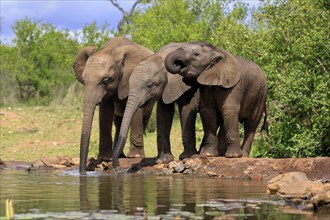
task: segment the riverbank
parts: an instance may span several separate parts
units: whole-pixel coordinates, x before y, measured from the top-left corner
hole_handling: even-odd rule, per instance
[[[113,170],[111,162],[103,163],[94,169],[109,173],[114,172],[130,172],[146,174],[162,174],[166,175],[182,173],[182,174],[215,177],[227,178],[250,179],[254,180],[267,181],[280,174],[291,172],[304,172],[310,180],[316,180],[321,179],[326,180],[330,180],[330,157],[304,158],[285,158],[281,159],[263,158],[231,158],[216,157],[212,158],[200,158],[188,159],[181,161],[174,161],[168,164],[157,164],[155,158],[147,158],[143,159],[137,158],[123,158],[119,159],[120,166]],[[10,169],[24,169],[28,170],[39,169],[78,169],[79,159],[75,157],[54,157],[52,158],[45,158],[41,160],[33,162],[3,161],[1,166]]]

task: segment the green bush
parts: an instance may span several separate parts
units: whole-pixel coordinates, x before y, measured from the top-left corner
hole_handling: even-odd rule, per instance
[[[0,105],[6,105],[15,103],[36,104],[48,104],[55,99],[60,99],[65,97],[71,84],[76,81],[72,67],[73,62],[80,48],[86,45],[91,45],[100,47],[106,43],[113,33],[107,29],[107,25],[103,26],[100,31],[95,22],[84,27],[82,33],[77,32],[73,33],[68,30],[57,30],[55,26],[51,24],[25,18],[25,19],[16,21],[13,27],[15,35],[13,46],[1,44],[1,64],[0,68],[1,84],[1,95]]]

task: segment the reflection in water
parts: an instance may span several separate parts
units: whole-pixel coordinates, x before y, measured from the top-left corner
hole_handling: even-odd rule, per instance
[[[204,214],[203,206],[196,207],[196,204],[212,203],[212,200],[221,198],[224,199],[239,199],[243,197],[254,198],[265,198],[265,189],[263,185],[259,183],[256,185],[246,182],[239,181],[235,185],[233,181],[226,181],[218,179],[184,177],[180,176],[144,176],[131,174],[129,175],[102,175],[97,177],[98,193],[98,199],[97,210],[116,210],[122,214],[134,214],[142,210],[155,215],[164,214],[170,210],[171,208],[200,214]],[[86,212],[92,209],[94,205],[89,202],[89,196],[93,195],[95,189],[88,186],[95,183],[95,179],[85,175],[79,177],[80,183],[79,187],[80,203],[80,210]]]
[[[119,213],[125,215],[173,215],[178,215],[199,216],[205,219],[210,219],[214,216],[225,215],[244,216],[245,219],[255,219],[257,215],[262,219],[276,219],[280,216],[291,216],[280,211],[274,203],[270,203],[265,191],[265,186],[260,182],[229,180],[223,180],[216,178],[181,176],[160,176],[150,175],[146,176],[134,174],[120,175],[113,175],[94,172],[79,176],[78,171],[58,174],[50,172],[33,172],[0,170],[1,180],[0,196],[1,200],[0,217],[5,215],[4,205],[7,198],[13,199],[15,214],[35,212],[36,209],[39,213],[55,212],[64,213],[78,211],[85,213]],[[303,215],[293,215],[297,217]]]

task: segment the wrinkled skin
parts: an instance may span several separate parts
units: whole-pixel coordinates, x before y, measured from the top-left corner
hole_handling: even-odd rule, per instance
[[[114,140],[115,144],[118,139],[119,130],[127,100],[128,92],[128,81],[132,71],[136,64],[137,64],[147,57],[153,54],[153,52],[139,45],[135,44],[125,37],[115,37],[110,40],[102,50],[98,51],[93,47],[85,47],[80,50],[73,65],[76,77],[84,86],[84,111],[80,145],[80,171],[86,171],[87,157],[90,139],[93,118],[96,106],[99,105],[99,126],[100,130],[99,143],[99,152],[98,157],[94,165],[101,163],[103,161],[109,161],[113,156],[112,123],[117,128]],[[130,149],[127,155],[129,157],[144,157],[143,142],[143,132],[152,110],[152,104],[143,109],[139,109],[134,116],[132,120],[130,143]]]
[[[175,103],[178,103],[182,133],[182,139],[184,147],[184,152],[180,155],[180,159],[188,158],[197,153],[196,147],[195,122],[197,113],[199,109],[199,90],[183,83],[181,75],[174,75],[167,72],[164,65],[164,60],[166,55],[185,43],[177,44],[174,43],[161,48],[156,54],[152,55],[135,67],[129,81],[129,95],[119,136],[118,146],[116,146],[116,151],[113,157],[113,165],[115,168],[118,164],[118,157],[121,152],[126,140],[128,129],[132,116],[137,109],[151,103],[157,102],[157,147],[158,151],[157,162],[162,163],[169,162],[174,160],[173,154],[171,153],[170,134],[174,113]]]
[[[248,60],[235,56],[224,50],[208,44],[195,42],[188,44],[168,54],[165,60],[165,65],[168,71],[174,74],[179,74],[185,77],[198,80],[201,95],[200,108],[200,112],[205,135],[205,145],[201,152],[201,156],[208,157],[221,155],[225,154],[226,157],[239,157],[243,156],[248,157],[257,127],[261,119],[263,112],[265,112],[265,118],[263,127],[267,128],[266,116],[267,116],[266,106],[267,86],[265,75],[258,65]],[[239,122],[244,124],[244,140],[242,146],[240,145],[239,126]],[[216,121],[220,124],[220,130],[217,136],[217,131],[218,127]]]

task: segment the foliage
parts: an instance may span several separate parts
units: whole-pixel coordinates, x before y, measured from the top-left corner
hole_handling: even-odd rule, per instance
[[[329,72],[330,62],[329,50],[330,46],[330,36],[329,10],[324,7],[323,1],[294,0],[282,1],[267,1],[254,16],[259,22],[254,35],[257,40],[254,45],[260,55],[255,57],[267,73],[269,88],[270,120],[270,140],[268,145],[259,147],[261,155],[279,157],[306,157],[319,155],[330,156],[330,76]]]
[[[13,102],[17,99],[21,102],[29,102],[41,104],[48,104],[56,97],[64,97],[69,87],[75,80],[72,64],[81,46],[89,45],[93,45],[101,47],[108,40],[112,33],[111,31],[107,30],[107,25],[103,26],[100,31],[95,22],[90,25],[86,25],[81,32],[72,32],[68,30],[57,30],[55,26],[51,24],[32,20],[27,18],[22,20],[17,21],[13,27],[14,32],[16,36],[14,40],[14,46],[1,44],[1,65],[0,69],[1,79],[1,92],[2,96],[1,104],[8,104]]]
[[[153,50],[157,50],[161,47],[172,42],[199,41],[209,41],[212,32],[218,23],[225,15],[225,9],[228,8],[229,1],[222,1],[219,5],[219,1],[207,0],[171,0],[165,1],[159,0],[156,0],[146,3],[147,8],[138,10],[130,19],[129,24],[124,29],[123,33],[130,35],[134,41],[143,45]]]
[[[85,26],[80,34],[82,36],[79,36],[80,40],[80,44],[84,46],[89,46],[93,45],[99,47],[99,48],[105,45],[108,40],[109,42],[110,37],[114,35],[114,33],[113,31],[108,29],[109,27],[109,25],[108,24],[104,24],[101,28],[101,29],[98,27],[96,22],[91,23],[93,24],[87,25]]]

